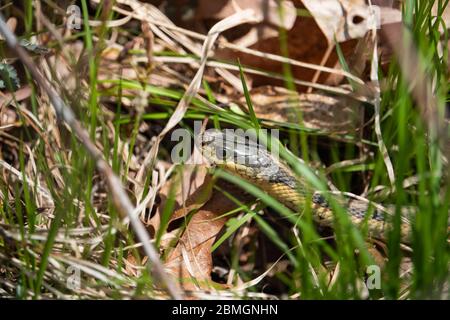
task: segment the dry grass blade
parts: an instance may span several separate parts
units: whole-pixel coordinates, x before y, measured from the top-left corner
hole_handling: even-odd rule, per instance
[[[388,40],[390,45],[394,50],[397,56],[403,75],[412,89],[412,94],[421,112],[423,118],[434,138],[436,138],[440,143],[441,150],[446,154],[448,159],[450,149],[447,145],[449,141],[449,136],[448,129],[449,125],[445,117],[433,92],[433,81],[420,60],[417,49],[414,45],[410,31],[401,25],[393,25],[383,32]]]
[[[135,209],[125,192],[119,178],[113,172],[111,168],[103,158],[103,154],[90,139],[87,132],[76,119],[72,111],[64,102],[53,87],[50,85],[37,69],[29,56],[23,48],[19,46],[17,39],[13,33],[8,28],[2,16],[0,14],[0,31],[3,35],[9,47],[16,52],[19,58],[28,69],[34,79],[48,95],[54,108],[59,116],[67,123],[92,157],[95,159],[97,168],[106,178],[114,202],[119,211],[130,218],[131,224],[137,236],[143,244],[146,253],[155,268],[155,272],[162,283],[166,286],[169,293],[173,298],[178,299],[182,298],[180,291],[166,274],[163,266],[155,249],[149,242],[149,237],[144,227],[137,217],[133,213]]]
[[[0,297],[23,299],[376,299],[440,299],[448,297],[448,221],[450,199],[448,167],[450,108],[447,24],[450,0],[413,2],[385,0],[221,0],[217,1],[113,0],[93,0],[69,3],[50,1],[11,2],[0,9],[10,28],[0,25],[3,59],[0,68]],[[206,131],[221,130],[251,137],[255,128],[263,148],[254,153],[250,145],[200,141]],[[23,89],[11,86],[12,69],[18,75],[12,80]]]
[[[168,44],[172,47],[178,48],[174,42],[178,42],[187,47],[197,55],[201,53],[187,36],[198,40],[205,41],[207,36],[194,31],[188,30],[177,26],[173,23],[159,11],[156,17],[151,12],[148,8],[152,8],[152,6],[145,6],[135,0],[118,0],[117,3],[125,4],[133,8],[134,12],[130,12],[115,6],[112,8],[117,12],[140,20],[144,20],[150,23],[153,31]],[[315,70],[322,72],[343,76],[359,84],[363,85],[364,81],[356,76],[343,70],[318,65],[267,52],[263,52],[226,41],[225,39],[218,39],[218,47],[230,49],[240,52],[269,60],[290,64],[294,66]],[[163,28],[167,32],[171,31],[176,32],[171,39],[160,30],[154,27],[156,26]],[[225,70],[220,69],[219,66],[213,66],[219,69],[216,70],[222,77]],[[234,83],[230,82],[237,90],[242,90],[234,85]],[[95,2],[99,2],[99,0],[92,0]],[[152,11],[157,11],[154,7]],[[307,84],[298,83],[306,86]]]
[[[374,25],[372,29],[372,33],[373,51],[372,58],[371,71],[370,75],[371,79],[375,85],[375,96],[374,100],[375,112],[375,132],[377,136],[379,149],[383,156],[384,161],[387,171],[391,186],[395,185],[395,176],[393,166],[386,146],[383,140],[381,129],[380,102],[381,102],[380,93],[380,86],[378,76],[378,67],[379,65],[378,60],[377,39],[376,34],[377,36],[376,28]]]
[[[26,176],[23,176],[22,173],[4,161],[0,159],[0,166],[4,167],[4,168],[12,173],[20,180],[24,183],[28,184],[31,188],[35,188],[35,184],[31,179]],[[53,203],[53,199],[49,191],[43,187],[38,185],[37,188],[41,195],[46,198]],[[0,196],[1,198],[1,193]]]
[[[159,148],[159,144],[163,138],[170,130],[176,126],[183,117],[192,99],[197,93],[200,87],[207,60],[215,42],[221,32],[247,22],[256,21],[252,10],[243,10],[227,18],[222,20],[213,26],[208,33],[208,35],[203,44],[199,69],[190,84],[164,128],[157,138],[152,148],[146,157],[137,175],[137,180],[141,182],[145,172],[152,167],[155,162]]]

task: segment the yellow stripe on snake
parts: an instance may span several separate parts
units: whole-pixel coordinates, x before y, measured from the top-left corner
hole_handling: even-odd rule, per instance
[[[231,173],[238,176],[255,185],[294,211],[304,208],[306,203],[310,203],[313,217],[318,224],[324,226],[332,226],[335,218],[335,213],[322,194],[310,189],[307,182],[302,178],[298,178],[291,169],[271,154],[267,149],[254,141],[235,134],[230,131],[222,132],[215,130],[208,130],[201,135],[198,144],[201,152],[212,164],[222,168]],[[360,226],[367,220],[368,237],[385,240],[390,226],[387,216],[383,211],[376,208],[370,210],[367,202],[359,200],[337,198],[338,202],[345,208],[351,220],[356,226]],[[411,242],[411,224],[404,218],[401,223],[401,241],[406,244]],[[305,198],[311,196],[310,202]],[[365,216],[370,212],[370,217]]]

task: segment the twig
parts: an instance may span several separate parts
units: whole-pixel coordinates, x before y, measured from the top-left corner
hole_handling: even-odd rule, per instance
[[[326,65],[335,46],[334,43],[328,42],[328,45],[326,50],[320,62],[320,66],[322,67],[326,66]],[[316,70],[311,81],[311,82],[315,84],[317,82],[318,82],[320,76],[322,72],[323,71],[319,69],[317,70]],[[311,93],[313,91],[313,87],[309,87],[307,91],[309,93]]]
[[[27,68],[38,85],[47,93],[54,108],[58,116],[66,122],[95,161],[98,171],[105,176],[111,193],[114,204],[120,213],[129,217],[132,227],[138,238],[143,244],[145,252],[149,259],[153,264],[156,275],[163,285],[165,285],[169,294],[175,299],[182,299],[182,294],[166,273],[155,248],[151,245],[149,237],[145,228],[139,220],[137,216],[133,214],[135,209],[125,192],[120,180],[114,173],[112,169],[104,159],[102,153],[90,139],[88,133],[80,124],[77,120],[72,110],[67,106],[54,88],[46,80],[37,69],[30,57],[23,48],[19,46],[17,39],[13,33],[9,30],[2,15],[0,13],[0,33],[2,33],[8,45],[17,55],[22,62]]]

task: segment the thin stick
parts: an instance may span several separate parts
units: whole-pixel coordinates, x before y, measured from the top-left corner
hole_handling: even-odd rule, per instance
[[[330,56],[335,46],[334,43],[328,42],[328,45],[326,51],[323,56],[321,61],[320,64],[321,67],[324,67],[329,59]],[[311,82],[315,84],[319,79],[320,76],[322,72],[322,70],[318,69],[314,74],[312,79]],[[313,89],[313,87],[309,87],[307,93],[311,93]]]
[[[90,139],[88,133],[80,124],[77,120],[72,110],[67,106],[54,88],[46,80],[37,69],[32,60],[25,50],[19,46],[17,39],[13,33],[8,28],[1,13],[0,15],[0,33],[2,33],[8,45],[17,55],[22,62],[27,68],[38,85],[47,93],[54,108],[58,116],[66,122],[94,160],[98,171],[105,176],[111,193],[114,204],[120,213],[130,218],[131,225],[139,240],[143,244],[144,250],[149,260],[153,263],[155,274],[164,286],[165,285],[169,294],[175,299],[182,299],[182,294],[165,272],[163,265],[156,250],[151,243],[146,230],[137,216],[133,213],[135,209],[125,192],[120,180],[114,173],[108,163],[104,160],[101,152]]]

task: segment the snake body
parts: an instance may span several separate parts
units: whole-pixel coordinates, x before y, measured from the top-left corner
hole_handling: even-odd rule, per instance
[[[208,130],[200,136],[200,151],[212,164],[242,178],[258,187],[291,209],[297,212],[303,210],[308,203],[311,208],[313,219],[320,225],[332,228],[336,215],[332,208],[321,193],[311,189],[306,181],[301,177],[297,177],[290,168],[274,156],[264,147],[253,140],[246,139],[229,131],[224,132]],[[362,226],[367,220],[368,237],[386,240],[386,235],[390,225],[385,212],[375,208],[370,210],[367,202],[359,200],[336,198],[339,203],[345,208],[352,222],[357,226]],[[411,238],[411,225],[406,219],[401,222],[401,242],[410,244]]]

